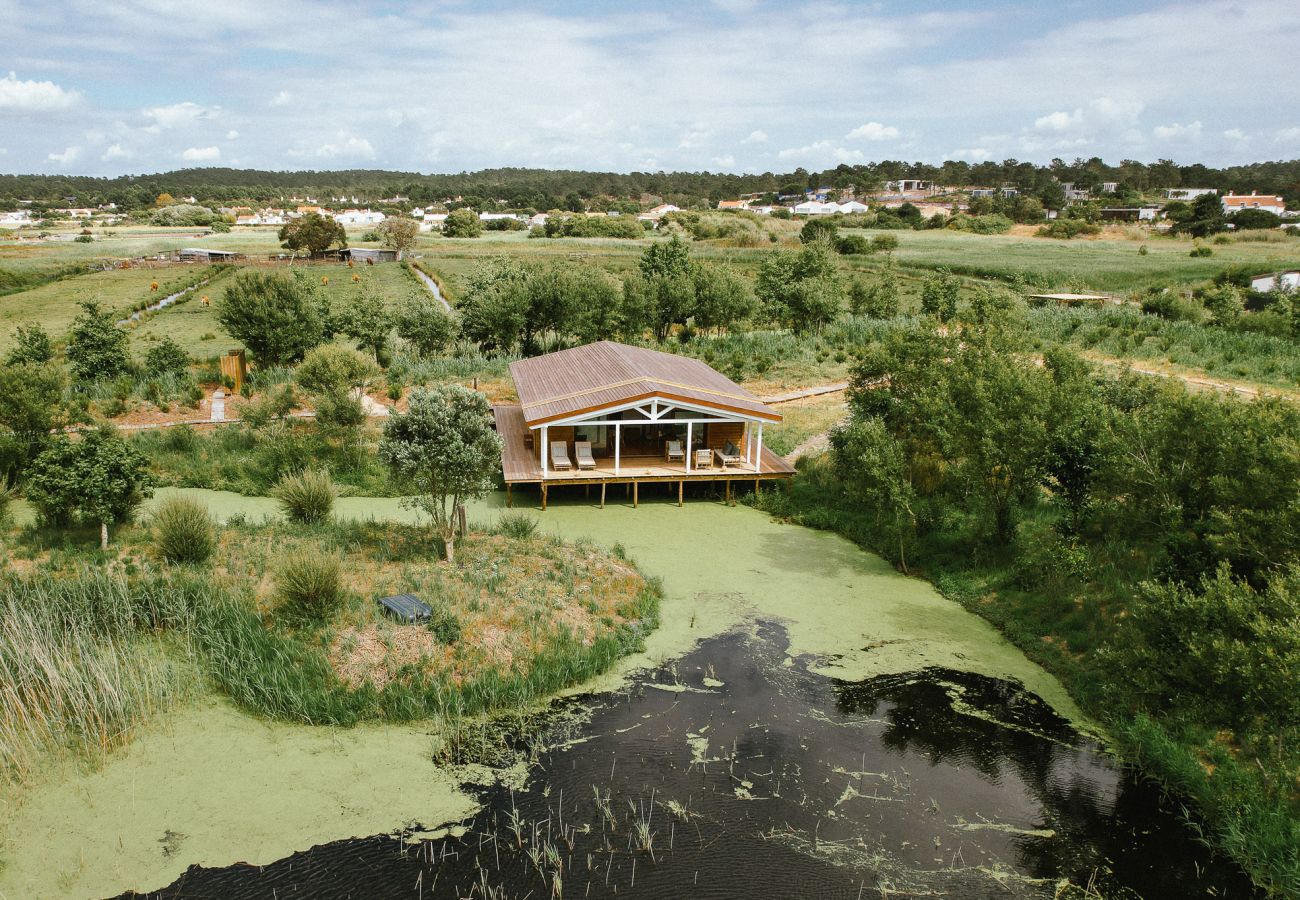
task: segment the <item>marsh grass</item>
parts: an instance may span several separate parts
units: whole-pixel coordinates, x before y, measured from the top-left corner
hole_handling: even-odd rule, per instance
[[[272,491],[272,495],[277,500],[284,515],[289,521],[310,525],[316,525],[326,522],[331,516],[337,492],[329,472],[321,468],[313,468],[284,476]]]
[[[154,545],[159,556],[166,561],[176,563],[200,563],[206,561],[216,549],[217,540],[215,524],[206,506],[197,500],[185,497],[170,497],[160,502],[155,511],[152,522]]]

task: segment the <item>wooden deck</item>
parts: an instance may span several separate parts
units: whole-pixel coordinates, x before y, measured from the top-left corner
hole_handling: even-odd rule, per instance
[[[601,501],[603,506],[606,485],[629,484],[635,505],[639,494],[639,485],[645,483],[676,484],[681,504],[684,484],[690,482],[726,482],[727,496],[731,495],[731,481],[756,482],[790,479],[796,471],[793,465],[766,447],[762,449],[761,472],[748,463],[722,467],[716,461],[712,468],[686,470],[685,463],[669,463],[660,457],[622,456],[619,472],[615,472],[613,458],[597,457],[595,469],[578,470],[575,459],[572,469],[543,472],[536,451],[526,445],[527,428],[519,405],[498,405],[493,408],[498,433],[503,439],[502,469],[509,497],[512,486],[535,484],[542,486],[542,504],[545,509],[547,489],[557,485],[601,485]]]

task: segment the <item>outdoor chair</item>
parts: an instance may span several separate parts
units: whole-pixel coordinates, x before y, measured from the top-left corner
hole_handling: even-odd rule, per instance
[[[694,469],[713,469],[713,451],[706,449],[699,449],[695,451],[694,464]]]
[[[592,444],[588,441],[577,441],[575,444],[575,454],[577,465],[579,470],[590,469],[595,470],[596,464],[592,452]]]
[[[683,449],[682,442],[678,440],[671,440],[666,442],[665,452],[667,460],[671,462],[675,460],[685,463],[685,453]]]
[[[731,465],[740,465],[743,461],[743,457],[737,447],[732,442],[728,441],[722,449],[715,451],[720,465],[724,468]]]
[[[566,443],[562,441],[551,442],[550,446],[551,466],[557,470],[567,470],[571,469],[571,463],[567,453]]]

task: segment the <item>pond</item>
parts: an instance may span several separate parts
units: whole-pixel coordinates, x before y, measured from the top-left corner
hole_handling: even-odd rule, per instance
[[[427,727],[385,727],[338,732],[256,722],[222,704],[180,711],[93,773],[69,775],[32,796],[12,817],[0,894],[105,896],[132,889],[170,896],[349,896],[524,897],[567,896],[735,897],[996,896],[1053,896],[1060,881],[1104,887],[1105,896],[1249,896],[1239,874],[1211,858],[1150,787],[1134,780],[1099,751],[1093,731],[1058,684],[977,617],[835,535],[780,524],[753,510],[698,499],[681,508],[642,494],[639,509],[616,502],[601,511],[574,495],[536,514],[543,529],[623,546],[646,572],[664,579],[663,625],[638,655],[489,741],[466,742],[463,762],[487,754],[518,777],[502,779],[483,767],[437,767]],[[274,515],[270,500],[187,490],[225,517]],[[411,519],[412,513],[393,499],[346,498],[341,516]],[[486,521],[500,512],[500,496],[471,509],[471,518]]]

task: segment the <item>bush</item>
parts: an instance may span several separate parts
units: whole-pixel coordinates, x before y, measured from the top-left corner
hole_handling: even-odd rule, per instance
[[[216,532],[213,520],[206,507],[199,501],[186,497],[172,497],[160,502],[153,519],[153,539],[155,550],[162,559],[174,563],[198,563],[206,561],[214,552],[216,545]]]
[[[427,627],[440,643],[447,645],[456,644],[462,637],[462,628],[459,619],[452,611],[441,605],[433,606]]]
[[[277,271],[263,272],[249,269],[241,272],[227,289],[216,308],[217,319],[229,334],[246,345],[259,365],[264,367],[301,360],[309,350],[328,339],[329,303],[306,276],[299,272],[289,275]]]
[[[838,238],[835,245],[837,252],[843,255],[869,254],[873,248],[865,236],[855,234],[842,236]]]
[[[871,247],[873,252],[891,252],[897,249],[900,244],[899,239],[896,235],[890,234],[876,235],[871,240]]]
[[[532,536],[538,527],[539,521],[534,517],[524,513],[504,513],[500,517],[492,531],[497,534],[517,539],[526,539]]]
[[[197,434],[190,425],[182,424],[168,429],[163,429],[161,441],[163,448],[171,452],[186,453],[192,452],[195,448],[197,443]]]
[[[94,238],[89,234],[82,234],[74,238],[74,242],[81,243],[94,243]]]
[[[483,224],[479,217],[471,208],[460,208],[450,212],[444,222],[443,233],[446,237],[461,238],[475,238],[483,233]]]
[[[825,241],[835,245],[837,239],[838,227],[836,223],[830,219],[810,218],[802,227],[800,233],[800,241],[805,244],[813,243],[819,241]]]
[[[1189,252],[1189,256],[1195,258],[1203,258],[1212,256],[1213,252],[1212,248],[1202,245],[1197,245]]]
[[[1100,234],[1102,227],[1082,219],[1073,219],[1059,218],[1046,226],[1040,227],[1037,231],[1037,236],[1061,239],[1069,239],[1082,235],[1093,235]]]
[[[1198,323],[1204,318],[1204,309],[1200,304],[1183,296],[1179,292],[1164,288],[1154,288],[1148,290],[1141,298],[1141,309],[1145,313],[1174,321],[1184,321]]]
[[[287,519],[302,524],[313,525],[323,523],[329,519],[336,496],[336,489],[328,472],[323,469],[308,469],[298,473],[284,476],[272,490],[272,496],[278,500],[281,509]]]
[[[151,218],[150,223],[157,226],[207,226],[212,224],[219,216],[210,208],[198,205],[186,204],[175,204],[163,208],[156,211]]]
[[[145,362],[146,373],[151,377],[156,377],[169,374],[183,374],[188,370],[191,361],[187,352],[169,336],[165,336],[162,341],[150,347],[146,353]]]
[[[311,624],[324,622],[340,608],[344,597],[341,581],[341,562],[337,556],[324,555],[317,550],[302,550],[281,557],[275,573],[275,586],[280,605],[277,611],[293,622]]]

